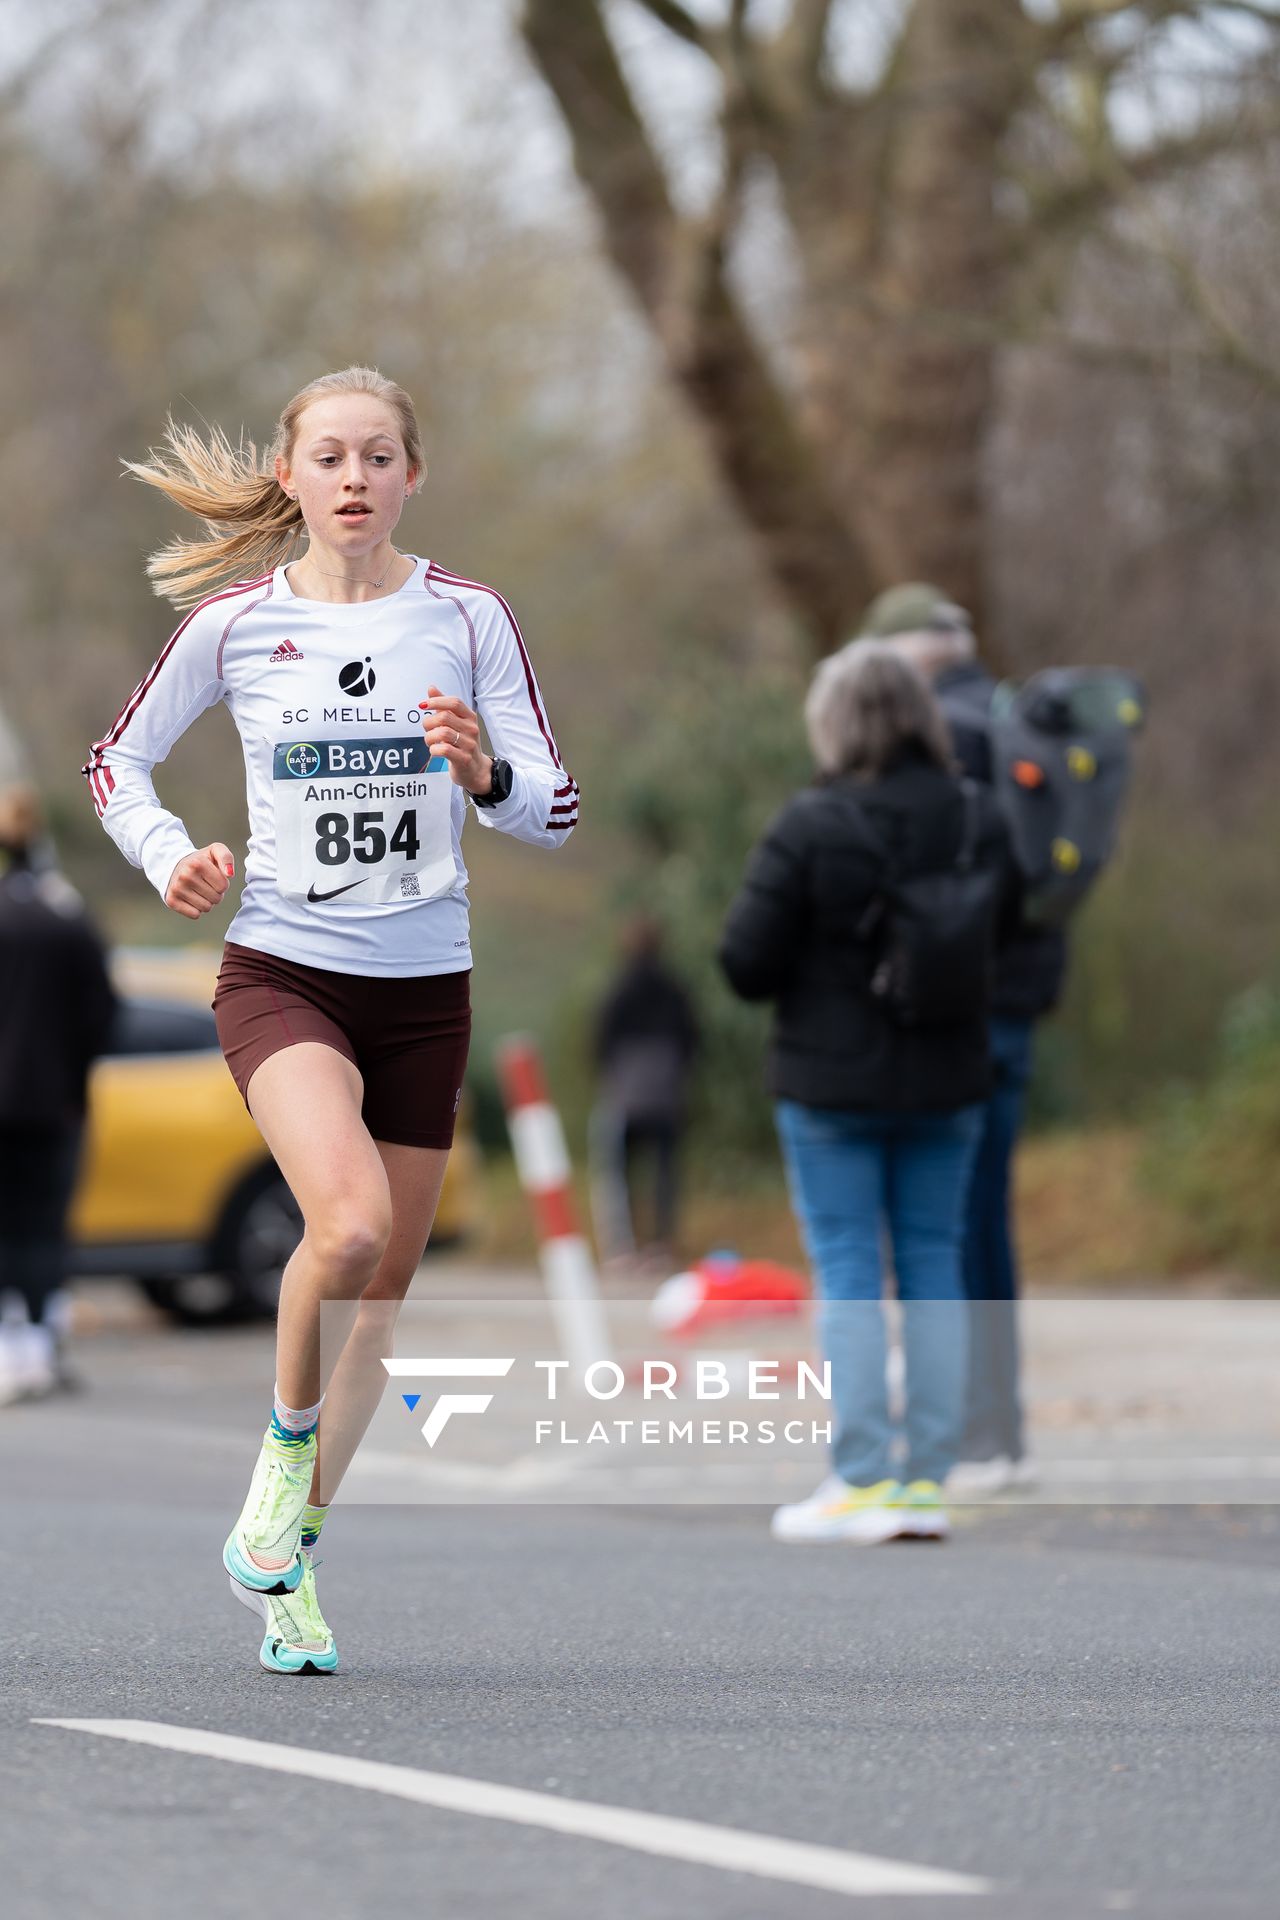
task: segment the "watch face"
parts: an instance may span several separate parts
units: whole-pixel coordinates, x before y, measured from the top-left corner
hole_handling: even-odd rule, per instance
[[[490,807],[499,804],[509,798],[513,785],[513,771],[510,764],[503,759],[495,756],[492,762],[491,785],[490,790],[487,794],[476,796],[476,805],[483,807]]]

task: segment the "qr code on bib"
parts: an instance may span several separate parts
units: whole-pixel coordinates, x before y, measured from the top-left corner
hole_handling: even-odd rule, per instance
[[[400,878],[400,890],[403,898],[421,898],[421,889],[418,875],[414,873],[403,873]]]

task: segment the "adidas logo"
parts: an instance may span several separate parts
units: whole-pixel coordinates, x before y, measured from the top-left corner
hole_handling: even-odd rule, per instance
[[[291,640],[286,639],[280,645],[269,657],[269,664],[291,661],[301,661],[305,657],[301,651],[295,647]]]

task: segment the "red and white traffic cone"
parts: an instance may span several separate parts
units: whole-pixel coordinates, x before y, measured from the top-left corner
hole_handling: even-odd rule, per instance
[[[551,1101],[537,1044],[528,1036],[511,1036],[498,1044],[496,1059],[514,1157],[521,1183],[533,1206],[541,1266],[562,1349],[577,1384],[594,1362],[613,1358],[592,1252],[578,1225],[570,1178],[571,1166],[560,1116]]]

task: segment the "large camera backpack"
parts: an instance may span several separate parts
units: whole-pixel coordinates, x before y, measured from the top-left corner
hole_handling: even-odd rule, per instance
[[[1131,774],[1134,736],[1146,719],[1146,691],[1135,677],[1119,669],[1051,668],[1022,683],[1004,682],[995,690],[989,719],[994,783],[1012,835],[1015,854],[1026,885],[1024,917],[1041,925],[1061,926],[1086,896],[1111,856]]]

